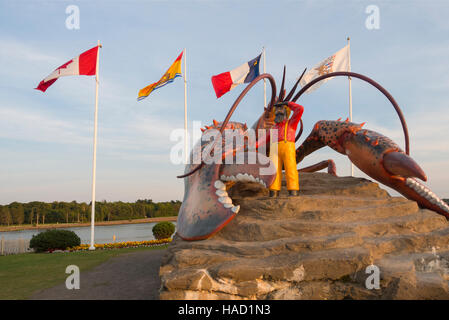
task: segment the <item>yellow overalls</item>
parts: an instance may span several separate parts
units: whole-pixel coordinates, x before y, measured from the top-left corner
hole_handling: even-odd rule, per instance
[[[295,142],[287,141],[287,136],[288,120],[287,118],[284,128],[284,140],[277,142],[270,142],[270,158],[273,162],[276,167],[277,171],[276,177],[274,182],[269,188],[270,190],[277,191],[281,190],[282,174],[282,168],[284,168],[288,190],[299,190],[299,182],[297,166],[296,159],[296,151]]]

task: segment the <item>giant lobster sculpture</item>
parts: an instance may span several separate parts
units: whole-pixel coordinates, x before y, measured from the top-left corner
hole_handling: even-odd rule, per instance
[[[285,67],[280,91],[277,97],[275,79],[269,74],[261,74],[249,84],[235,101],[223,122],[215,121],[203,131],[203,136],[213,129],[222,134],[227,130],[231,130],[238,135],[244,136],[247,130],[246,124],[228,121],[242,99],[253,86],[262,79],[267,79],[271,86],[272,94],[270,103],[251,129],[270,129],[273,124],[272,106],[277,102],[290,101],[296,102],[303,93],[316,83],[330,77],[341,76],[358,78],[371,84],[383,93],[393,105],[400,119],[405,136],[406,152],[390,139],[382,134],[362,128],[363,124],[337,120],[333,121],[327,120],[318,121],[310,134],[296,150],[296,162],[300,162],[303,158],[322,147],[327,146],[342,154],[347,155],[351,162],[370,177],[396,190],[407,198],[415,201],[422,207],[432,210],[449,218],[449,206],[418,180],[428,181],[426,175],[416,162],[409,155],[409,142],[408,131],[404,117],[398,105],[391,95],[375,81],[361,74],[350,72],[334,72],[323,75],[306,84],[294,97],[300,78],[289,93],[285,95]],[[242,150],[245,161],[241,164],[203,161],[199,164],[187,164],[183,175],[177,177],[184,178],[185,194],[178,216],[177,231],[178,235],[185,240],[198,240],[208,238],[222,228],[235,217],[240,208],[233,203],[227,192],[232,184],[238,181],[252,181],[267,187],[274,181],[275,173],[260,175],[261,170],[272,165],[266,153],[257,153],[256,161],[251,162],[247,160],[255,156],[254,143],[259,147],[259,140],[251,142],[247,141]],[[327,160],[299,170],[301,172],[313,172],[327,167],[330,174],[336,174],[335,166],[332,160]],[[217,141],[207,142],[199,141],[200,150],[212,150]],[[222,160],[231,152],[235,153],[239,146],[235,145],[229,150],[223,150],[220,156]],[[302,121],[301,127],[296,137],[296,142],[302,134]],[[193,159],[193,151],[190,156],[191,163]]]

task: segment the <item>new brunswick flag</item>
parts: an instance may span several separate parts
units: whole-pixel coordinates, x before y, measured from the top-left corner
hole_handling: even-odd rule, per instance
[[[175,78],[180,77],[182,76],[181,69],[181,65],[183,52],[181,52],[181,53],[178,57],[158,82],[156,82],[144,88],[139,91],[137,100],[139,101],[145,98],[152,92],[155,90],[160,88],[174,81]]]

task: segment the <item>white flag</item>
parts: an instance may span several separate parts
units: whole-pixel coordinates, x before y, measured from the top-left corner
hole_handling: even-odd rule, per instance
[[[343,71],[349,71],[349,45],[346,46],[331,56],[322,61],[313,67],[310,71],[305,74],[300,82],[301,86],[304,87],[308,83],[314,79],[318,77],[332,72]],[[314,91],[324,83],[333,78],[333,77],[321,81],[317,83],[307,90],[307,93]]]

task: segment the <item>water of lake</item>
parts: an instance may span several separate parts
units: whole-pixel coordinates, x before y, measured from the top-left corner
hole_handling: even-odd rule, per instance
[[[156,223],[140,223],[138,224],[124,224],[120,225],[98,226],[95,227],[95,243],[108,243],[113,242],[113,236],[116,235],[116,242],[154,240],[152,229]],[[32,236],[46,230],[44,229],[37,230],[26,230],[6,232],[0,232],[0,238],[3,236],[5,240],[23,239],[28,240],[32,238]],[[59,228],[62,229],[74,231],[81,239],[81,243],[90,244],[90,226],[87,227]],[[172,222],[176,225],[176,222]]]

